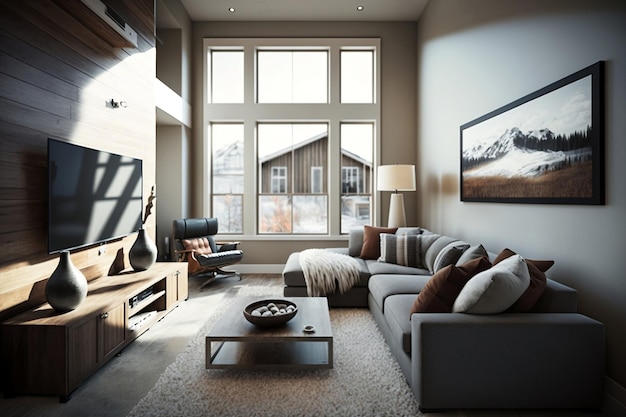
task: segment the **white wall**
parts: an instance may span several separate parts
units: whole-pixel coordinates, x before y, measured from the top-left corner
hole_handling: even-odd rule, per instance
[[[159,251],[159,259],[163,259],[168,254],[173,257],[172,251],[173,245],[171,233],[173,220],[188,217],[188,188],[189,183],[187,163],[189,157],[189,146],[190,138],[189,129],[184,126],[157,126],[156,132],[157,140],[156,164],[158,168],[156,174],[158,187],[157,192],[157,218],[156,222],[157,228],[156,241]],[[168,248],[165,244],[165,236],[171,241]]]
[[[191,47],[192,41],[192,22],[185,9],[179,0],[158,0],[156,13],[158,41],[157,54],[157,78],[169,88],[164,98],[157,95],[157,114],[166,115],[157,119],[156,135],[157,139],[157,193],[156,205],[157,227],[156,240],[160,260],[166,255],[165,236],[171,239],[172,223],[174,219],[190,217],[191,186],[190,147],[191,140],[190,107],[193,95],[192,80]],[[156,93],[163,92],[158,88]]]
[[[623,260],[626,254],[626,194],[623,184],[626,173],[626,116],[626,1],[536,0],[431,0],[418,24],[418,172],[421,188],[418,200],[421,224],[433,230],[485,245],[490,250],[496,252],[508,247],[530,258],[555,260],[556,264],[547,274],[551,277],[579,290],[579,311],[606,324],[608,391],[625,404],[626,368],[626,273]],[[460,125],[496,109],[594,63],[605,59],[606,121],[606,206],[595,206],[462,203],[459,196]]]

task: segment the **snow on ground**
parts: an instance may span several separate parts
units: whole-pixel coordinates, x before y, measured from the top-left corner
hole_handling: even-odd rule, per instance
[[[463,172],[463,177],[499,176],[509,178],[516,176],[534,177],[540,175],[549,169],[558,165],[569,157],[571,158],[591,155],[591,148],[580,149],[575,151],[563,152],[547,152],[522,150],[515,147],[505,155],[491,162]]]

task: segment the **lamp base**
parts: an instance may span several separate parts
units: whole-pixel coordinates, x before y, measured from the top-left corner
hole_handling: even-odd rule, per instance
[[[402,227],[406,226],[406,218],[404,205],[403,194],[397,193],[392,193],[391,196],[389,214],[388,223],[388,227]]]

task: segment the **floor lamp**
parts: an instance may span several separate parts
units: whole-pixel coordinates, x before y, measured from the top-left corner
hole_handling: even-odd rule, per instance
[[[406,226],[406,219],[403,196],[399,191],[416,191],[415,165],[397,165],[383,165],[378,167],[377,186],[377,191],[392,191],[388,221],[388,227],[401,227]]]

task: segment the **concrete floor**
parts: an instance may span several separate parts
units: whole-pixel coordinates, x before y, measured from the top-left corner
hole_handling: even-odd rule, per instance
[[[194,336],[223,298],[236,296],[238,287],[247,284],[276,286],[278,290],[283,283],[279,275],[244,275],[242,280],[232,277],[217,280],[209,285],[201,292],[199,288],[204,279],[200,278],[189,278],[189,299],[176,308],[123,350],[119,356],[115,357],[77,389],[68,403],[59,403],[58,397],[48,396],[22,396],[14,398],[0,399],[0,416],[65,417],[123,417],[148,393],[163,372],[186,346],[190,338]]]
[[[233,277],[214,281],[201,292],[199,288],[203,280],[199,278],[189,278],[189,299],[178,307],[122,351],[121,355],[115,357],[74,392],[70,401],[60,404],[57,397],[42,397],[24,396],[6,399],[0,397],[0,416],[7,417],[122,417],[126,416],[139,400],[144,397],[155,384],[162,373],[175,359],[223,299],[227,297],[235,297],[240,286],[249,284],[275,286],[278,292],[282,286],[282,278],[278,275],[244,275],[241,281]],[[428,417],[562,417],[600,416],[626,417],[625,410],[608,401],[602,414],[582,411],[557,411],[487,410],[455,411],[427,414]]]

